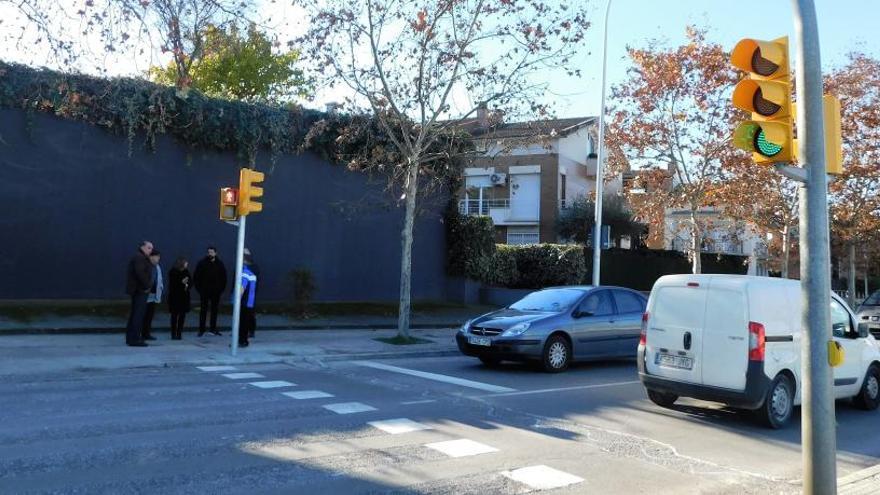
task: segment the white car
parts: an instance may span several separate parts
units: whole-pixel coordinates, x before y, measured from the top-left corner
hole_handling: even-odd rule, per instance
[[[638,352],[639,375],[651,401],[668,408],[680,397],[689,397],[756,411],[759,417],[773,428],[783,427],[791,417],[793,407],[801,402],[801,343],[804,337],[801,327],[802,294],[800,282],[773,278],[729,275],[673,275],[660,278],[653,287],[644,317]],[[834,340],[845,350],[844,362],[834,369],[834,391],[836,398],[852,398],[862,409],[875,410],[880,404],[880,348],[864,323],[858,324],[854,314],[840,298],[832,294],[831,313]]]

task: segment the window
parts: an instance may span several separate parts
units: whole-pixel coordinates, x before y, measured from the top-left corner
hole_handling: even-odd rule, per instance
[[[561,182],[560,191],[560,205],[563,210],[567,207],[566,200],[566,196],[567,182],[566,175],[562,174],[560,178]]]
[[[645,303],[642,298],[635,294],[627,291],[615,290],[614,295],[615,301],[617,305],[618,313],[622,314],[633,313],[643,313],[645,308]]]
[[[539,234],[538,227],[512,227],[508,227],[507,240],[507,244],[513,245],[534,244],[539,244]]]
[[[849,314],[843,306],[835,300],[831,299],[831,317],[833,336],[840,338],[852,338],[855,336],[852,327]]]
[[[531,293],[524,298],[510,306],[510,309],[525,311],[560,312],[566,310],[575,304],[583,294],[582,290],[568,289],[549,289]]]
[[[586,313],[592,316],[605,316],[612,315],[614,312],[612,303],[609,291],[601,291],[590,294],[581,304],[578,309],[580,313]]]

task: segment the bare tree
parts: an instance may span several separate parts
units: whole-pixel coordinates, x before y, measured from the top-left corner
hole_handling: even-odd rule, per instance
[[[352,103],[366,107],[396,151],[397,159],[393,164],[378,159],[373,166],[392,168],[391,180],[401,184],[403,192],[399,199],[405,206],[405,218],[401,236],[400,304],[398,330],[401,337],[409,337],[413,232],[420,186],[432,164],[455,158],[453,148],[444,145],[445,136],[462,129],[481,107],[490,107],[507,117],[522,115],[541,117],[550,111],[543,98],[548,79],[558,74],[576,75],[569,61],[583,41],[588,24],[584,5],[535,0],[304,0],[310,19],[309,29],[296,42],[330,83],[343,84],[356,95]]]

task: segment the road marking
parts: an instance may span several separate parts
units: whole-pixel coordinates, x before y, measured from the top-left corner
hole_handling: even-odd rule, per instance
[[[387,433],[394,435],[423,430],[433,429],[431,427],[421,423],[416,422],[406,418],[398,418],[394,419],[368,422],[368,424]]]
[[[333,395],[322,391],[312,390],[306,391],[288,392],[284,392],[281,394],[294,399],[302,400],[307,399],[325,398],[329,398],[334,397]]]
[[[585,481],[581,478],[543,465],[538,465],[519,469],[511,471],[505,471],[500,474],[515,481],[525,484],[535,490],[547,490],[576,484]]]
[[[258,373],[250,373],[247,372],[243,373],[237,373],[223,374],[224,377],[235,380],[244,379],[266,378],[264,376]]]
[[[363,412],[376,411],[377,409],[369,405],[357,402],[351,402],[347,403],[329,404],[322,407],[338,414],[351,414]]]
[[[238,368],[234,366],[201,366],[196,369],[207,372],[233,371],[237,371]]]
[[[450,457],[456,458],[476,455],[495,452],[499,452],[496,448],[467,439],[447,441],[427,444],[424,446],[445,454]]]
[[[425,372],[368,361],[355,361],[354,364],[371,368],[398,373],[461,386],[496,393],[515,392],[516,389],[489,384],[440,374]]]
[[[297,384],[286,381],[262,381],[260,382],[251,382],[250,385],[263,389],[270,389],[288,387],[293,387]]]
[[[549,393],[565,391],[590,389],[620,386],[626,385],[639,384],[638,380],[633,381],[617,382],[590,385],[567,387],[542,389],[536,390],[519,391],[504,393],[492,394],[488,397],[499,397],[525,395]]]
[[[436,400],[432,399],[428,400],[423,400],[409,401],[401,402],[401,405],[409,405],[424,404],[437,402]]]

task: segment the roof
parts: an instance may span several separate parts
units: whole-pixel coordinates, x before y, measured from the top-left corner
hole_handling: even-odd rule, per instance
[[[541,137],[564,137],[584,127],[597,122],[597,117],[578,117],[574,118],[555,119],[525,122],[502,123],[486,127],[480,126],[478,119],[470,119],[465,121],[461,124],[475,137],[487,136],[486,137],[509,139],[514,138]]]

